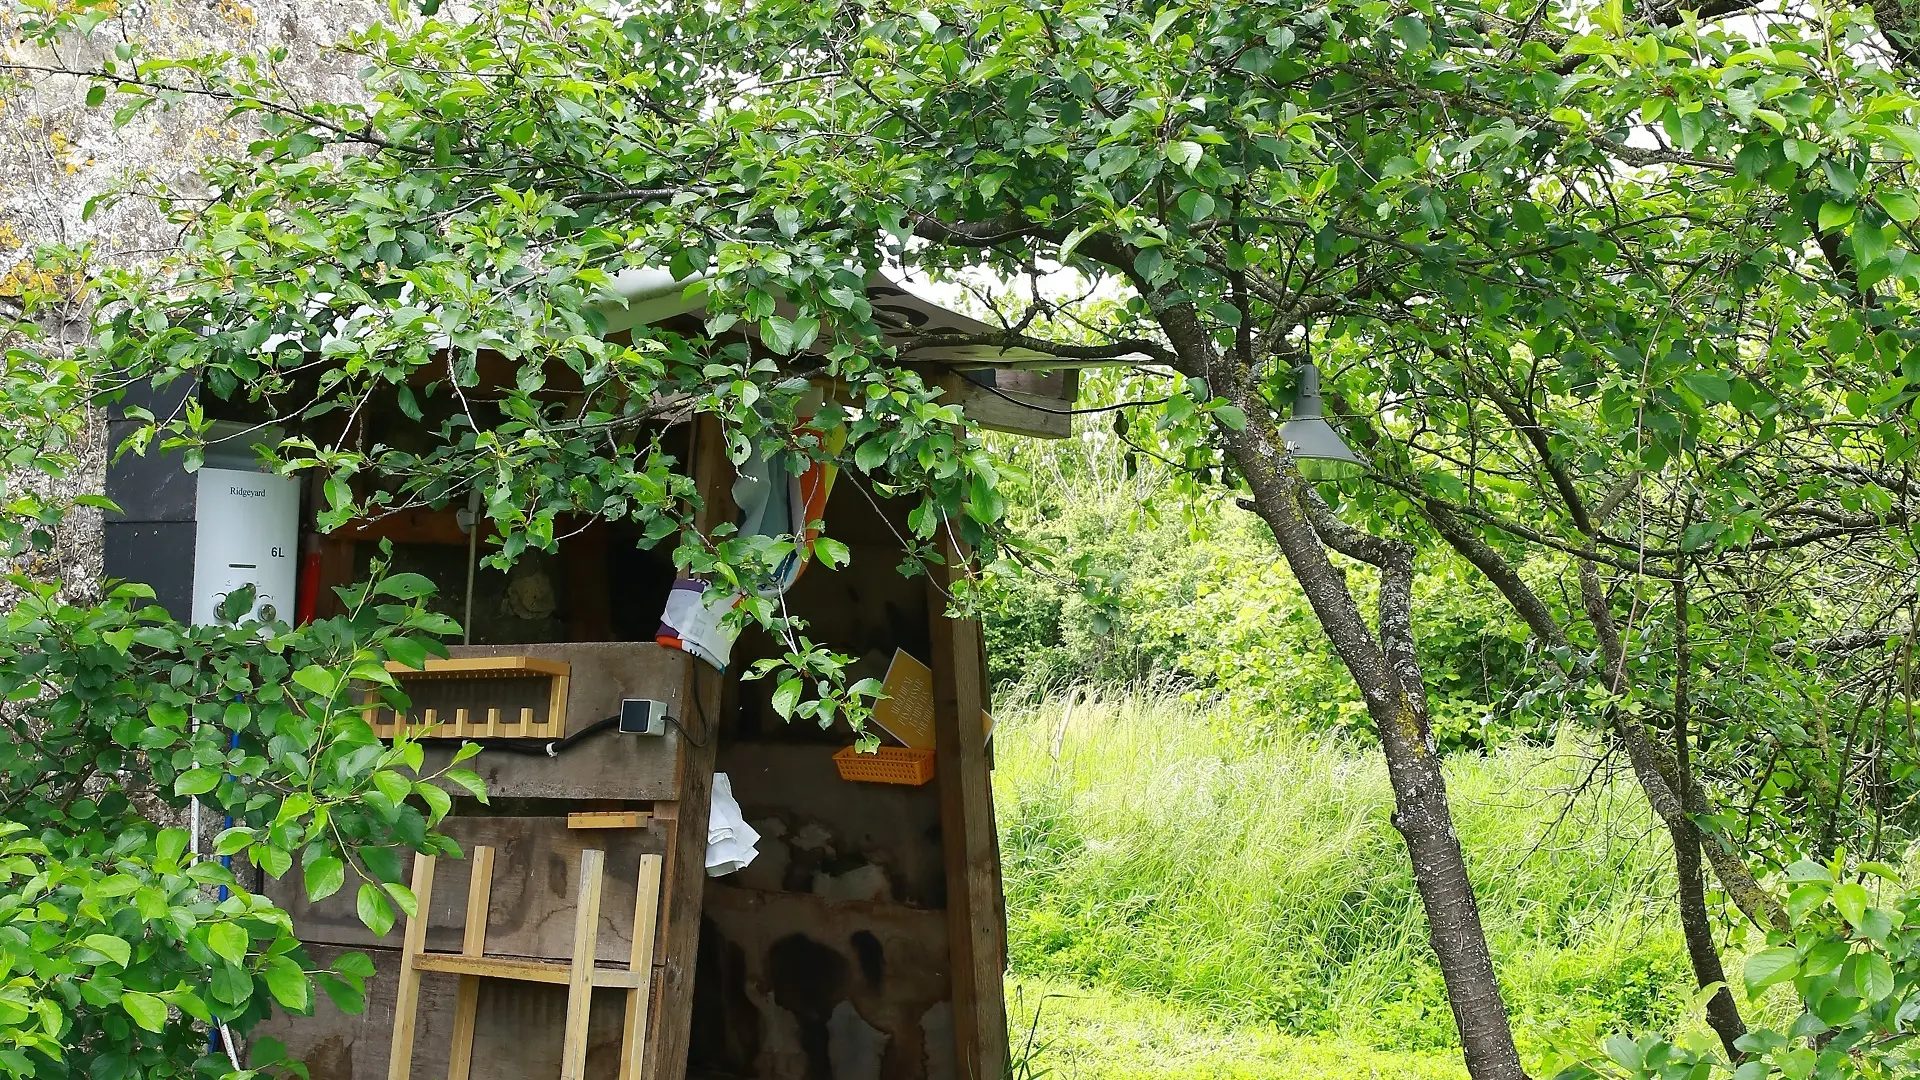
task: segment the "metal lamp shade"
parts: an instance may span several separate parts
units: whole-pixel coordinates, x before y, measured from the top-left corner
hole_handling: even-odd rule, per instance
[[[1315,481],[1344,479],[1362,475],[1366,468],[1365,460],[1350,448],[1335,429],[1324,419],[1317,367],[1310,363],[1299,368],[1299,385],[1293,417],[1279,428],[1281,439],[1304,477]]]
[[[1336,480],[1360,476],[1365,472],[1366,461],[1349,448],[1332,426],[1321,417],[1292,419],[1281,426],[1280,435],[1302,475],[1310,480]]]

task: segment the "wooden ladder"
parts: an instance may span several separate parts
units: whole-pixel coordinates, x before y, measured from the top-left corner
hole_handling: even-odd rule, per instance
[[[591,994],[594,987],[624,988],[628,991],[618,1080],[643,1080],[654,948],[663,859],[654,853],[640,856],[631,954],[626,969],[597,967],[595,959],[605,852],[591,849],[582,852],[571,961],[564,962],[484,955],[493,867],[493,848],[479,845],[473,851],[462,952],[456,953],[427,952],[425,942],[436,860],[433,856],[416,855],[412,880],[417,915],[406,922],[388,1075],[389,1080],[410,1080],[421,975],[429,971],[460,975],[447,1080],[469,1080],[481,980],[492,979],[566,985],[568,994],[560,1080],[584,1080]]]

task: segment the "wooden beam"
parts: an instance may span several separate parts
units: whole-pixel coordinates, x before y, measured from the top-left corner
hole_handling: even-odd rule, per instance
[[[618,1080],[642,1080],[642,1067],[647,1058],[647,1043],[652,1005],[653,962],[663,863],[659,856],[647,855],[642,857],[637,883],[633,939],[629,968],[641,981],[641,985],[628,992]]]
[[[684,1080],[691,1040],[694,976],[706,882],[705,859],[709,813],[725,679],[722,673],[696,658],[688,664],[677,715],[700,730],[685,741],[680,755],[676,807],[663,873],[663,894],[659,917],[663,928],[660,943],[660,1005],[646,1075],[649,1080]],[[717,421],[704,415],[697,420],[690,458],[702,504],[694,525],[705,534],[737,513],[731,494],[734,471],[726,457],[723,434]]]
[[[645,829],[651,824],[652,814],[644,811],[587,811],[568,813],[567,818],[567,828],[577,830],[612,829]]]
[[[478,978],[555,985],[572,985],[577,964],[572,962],[545,961],[493,956],[470,957],[459,954],[427,952],[416,957],[415,970],[420,972],[470,975]],[[633,973],[625,969],[596,967],[586,976],[593,987],[631,989],[639,983]]]
[[[483,845],[473,848],[462,955],[470,959],[484,955],[493,871],[494,848]],[[461,975],[456,993],[454,1029],[451,1046],[447,1080],[469,1080],[481,978],[475,975]]]
[[[603,876],[604,852],[594,849],[582,851],[574,936],[574,952],[568,984],[568,1001],[563,1040],[561,1080],[585,1080],[591,993],[596,981],[595,957]]]
[[[941,403],[957,403],[966,416],[982,427],[1010,433],[1050,439],[1064,439],[1071,435],[1071,400],[983,386],[958,372],[940,377],[939,383],[946,392]]]
[[[1005,923],[986,740],[980,719],[984,705],[981,634],[978,621],[947,618],[948,596],[971,555],[948,541],[943,552],[947,565],[936,569],[929,586],[935,719],[943,856],[947,874],[947,905],[958,1076],[978,1080],[1002,1077],[1007,1066],[1008,1048],[1004,994]]]
[[[415,857],[411,888],[416,900],[417,917],[407,918],[394,1012],[394,1025],[388,1071],[389,1080],[409,1080],[418,1009],[420,971],[415,961],[424,948],[436,858],[427,854]]]

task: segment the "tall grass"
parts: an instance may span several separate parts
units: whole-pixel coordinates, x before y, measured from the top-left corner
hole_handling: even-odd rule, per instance
[[[1173,1003],[1197,1023],[1249,1026],[1284,1036],[1319,1035],[1395,1052],[1452,1047],[1455,1034],[1404,849],[1391,823],[1392,796],[1379,754],[1341,741],[1273,732],[1252,736],[1231,713],[1166,697],[1080,698],[1063,730],[1064,697],[1003,718],[996,733],[997,779],[1014,976],[1045,986],[1070,985]],[[1596,779],[1580,746],[1457,755],[1447,769],[1453,809],[1522,1042],[1535,1051],[1554,1033],[1666,1028],[1682,1021],[1689,975],[1679,933],[1668,907],[1670,865],[1641,800],[1624,782]]]

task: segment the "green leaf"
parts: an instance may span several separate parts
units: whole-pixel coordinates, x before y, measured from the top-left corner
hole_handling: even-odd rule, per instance
[[[1410,15],[1404,15],[1393,20],[1392,27],[1395,36],[1407,44],[1410,50],[1424,49],[1430,42],[1429,32],[1424,22],[1418,18]]]
[[[363,978],[373,978],[376,972],[374,964],[366,954],[358,952],[347,952],[337,957],[333,966],[340,974]]]
[[[441,779],[460,787],[482,803],[487,802],[487,794],[484,783],[476,773],[462,769],[450,769],[441,774]]]
[[[1213,417],[1220,423],[1230,429],[1236,431],[1243,431],[1247,424],[1247,418],[1243,410],[1231,404],[1216,407],[1212,412]]]
[[[189,834],[185,829],[172,828],[161,831],[156,840],[156,854],[159,862],[177,864],[184,853],[189,841]]]
[[[207,927],[207,945],[214,952],[234,965],[243,965],[251,942],[249,936],[243,928],[232,922],[219,922]]]
[[[377,936],[385,936],[392,928],[395,921],[393,911],[384,893],[371,882],[360,885],[356,899],[357,914],[361,922]]]
[[[839,541],[824,536],[817,538],[813,545],[814,555],[824,565],[837,569],[846,565],[850,558],[850,552],[846,545]]]
[[[1631,1072],[1637,1072],[1641,1070],[1644,1060],[1644,1053],[1636,1041],[1628,1035],[1616,1033],[1606,1038],[1603,1047],[1608,1057]]]
[[[121,994],[120,1004],[137,1025],[148,1031],[157,1033],[163,1031],[168,1015],[168,1008],[162,1000],[150,994],[134,991],[126,991]]]
[[[1855,982],[1858,996],[1871,1003],[1876,1003],[1888,997],[1894,990],[1894,973],[1888,960],[1878,953],[1863,954],[1855,971]]]
[[[294,671],[291,676],[294,682],[318,696],[328,698],[332,697],[340,685],[340,676],[330,669],[319,665],[310,665]]]
[[[1148,41],[1156,44],[1172,23],[1186,12],[1186,8],[1180,5],[1169,5],[1158,13],[1149,28]]]
[[[387,655],[393,661],[415,670],[423,669],[430,653],[424,642],[408,637],[396,637],[388,640],[385,644]]]
[[[437,590],[431,579],[416,573],[400,573],[387,576],[376,584],[374,589],[375,595],[382,595],[404,600],[416,599],[432,595]]]
[[[1396,156],[1388,159],[1382,166],[1382,179],[1396,179],[1418,173],[1423,169],[1420,163],[1411,157],[1401,156]]]
[[[804,689],[802,680],[796,677],[784,680],[772,695],[771,704],[775,711],[785,720],[791,717]]]
[[[1853,205],[1833,202],[1824,202],[1818,212],[1818,226],[1821,231],[1825,232],[1842,227],[1853,221],[1857,210]]]
[[[1086,238],[1100,231],[1105,227],[1105,223],[1097,222],[1074,230],[1064,238],[1055,256],[1057,260],[1065,261]]]
[[[393,804],[399,805],[405,802],[412,789],[411,782],[396,772],[383,770],[373,774],[372,781],[374,787]]]
[[[423,781],[412,784],[412,793],[426,803],[429,810],[429,825],[437,825],[447,814],[451,808],[452,797],[439,786]]]
[[[263,974],[269,990],[277,1002],[287,1009],[297,1012],[306,1012],[310,1001],[310,983],[305,971],[289,958],[282,956],[270,960]]]
[[[310,901],[318,901],[334,894],[345,885],[345,869],[343,861],[337,857],[329,855],[316,859],[305,867],[305,890]]]
[[[1708,404],[1721,404],[1727,402],[1731,395],[1731,381],[1721,374],[1701,372],[1691,372],[1681,376],[1680,381]]]
[[[1835,908],[1847,922],[1856,928],[1860,926],[1869,902],[1868,894],[1863,886],[1856,882],[1845,882],[1834,887],[1832,895],[1832,902]]]
[[[1167,160],[1192,174],[1204,156],[1204,149],[1199,143],[1185,140],[1170,143],[1166,149]]]
[[[120,938],[102,934],[94,934],[85,938],[82,943],[85,947],[106,957],[113,963],[123,968],[128,967],[131,959],[131,948],[128,942]]]
[[[1884,191],[1876,194],[1876,201],[1894,220],[1903,224],[1910,223],[1920,216],[1920,200],[1905,192],[1891,191]]]
[[[174,786],[175,794],[179,796],[196,796],[212,791],[220,783],[221,775],[217,770],[205,768],[197,768],[177,776]]]
[[[890,455],[890,449],[881,439],[874,437],[860,443],[855,452],[855,464],[861,471],[870,473],[887,461]]]
[[[1773,947],[1762,951],[1749,958],[1745,964],[1744,976],[1748,997],[1754,999],[1762,989],[1793,978],[1799,971],[1798,960],[1794,950],[1786,947]]]

